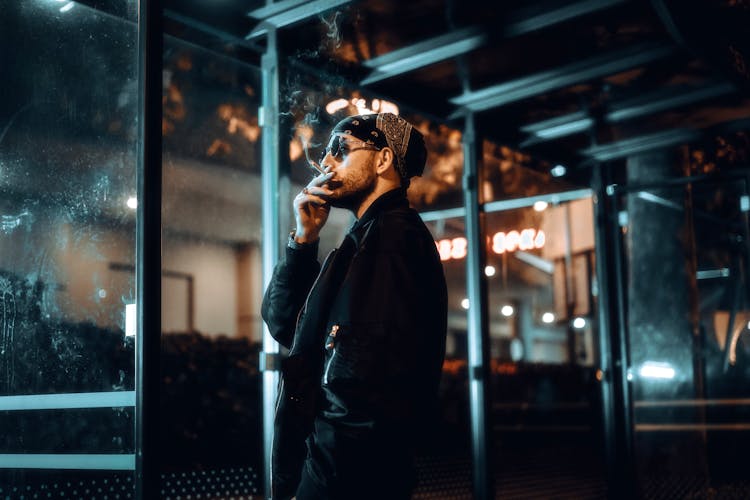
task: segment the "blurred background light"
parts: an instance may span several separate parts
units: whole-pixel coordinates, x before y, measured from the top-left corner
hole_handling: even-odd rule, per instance
[[[550,174],[554,177],[561,177],[565,175],[567,171],[566,167],[563,166],[558,164],[550,170]]]
[[[644,378],[665,379],[673,379],[675,376],[675,369],[668,363],[646,361],[640,368],[639,371],[640,376]]]
[[[126,325],[125,328],[125,332],[126,336],[136,336],[136,311],[136,304],[126,304],[125,309],[125,321]]]
[[[538,201],[534,203],[533,207],[535,211],[540,212],[545,210],[548,206],[548,202],[544,201]]]

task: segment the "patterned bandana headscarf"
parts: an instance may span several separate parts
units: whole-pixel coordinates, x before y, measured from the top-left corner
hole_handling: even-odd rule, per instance
[[[405,120],[391,113],[378,113],[380,114],[358,115],[349,117],[342,120],[334,127],[332,134],[347,134],[379,148],[388,147],[392,149],[396,160],[395,166],[401,177],[407,179],[414,176],[420,176],[424,169],[426,158],[426,150],[422,134]]]

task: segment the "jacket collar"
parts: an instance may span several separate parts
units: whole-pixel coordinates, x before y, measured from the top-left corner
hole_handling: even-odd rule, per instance
[[[354,224],[350,229],[350,233],[358,233],[360,229],[364,227],[370,222],[374,220],[380,213],[397,208],[408,208],[408,201],[406,197],[406,189],[399,187],[383,194],[375,200],[360,218]]]

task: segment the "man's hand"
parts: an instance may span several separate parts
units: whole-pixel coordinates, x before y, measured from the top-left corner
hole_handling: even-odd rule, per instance
[[[311,243],[318,240],[321,229],[327,221],[331,206],[327,202],[326,197],[334,193],[325,185],[333,176],[332,172],[327,172],[314,178],[295,198],[293,204],[296,223],[295,242],[300,243]]]

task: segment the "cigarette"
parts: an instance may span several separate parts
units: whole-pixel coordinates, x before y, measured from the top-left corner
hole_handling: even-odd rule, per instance
[[[315,171],[318,174],[325,174],[325,171],[315,162],[311,160],[308,160],[307,162],[311,169]]]

